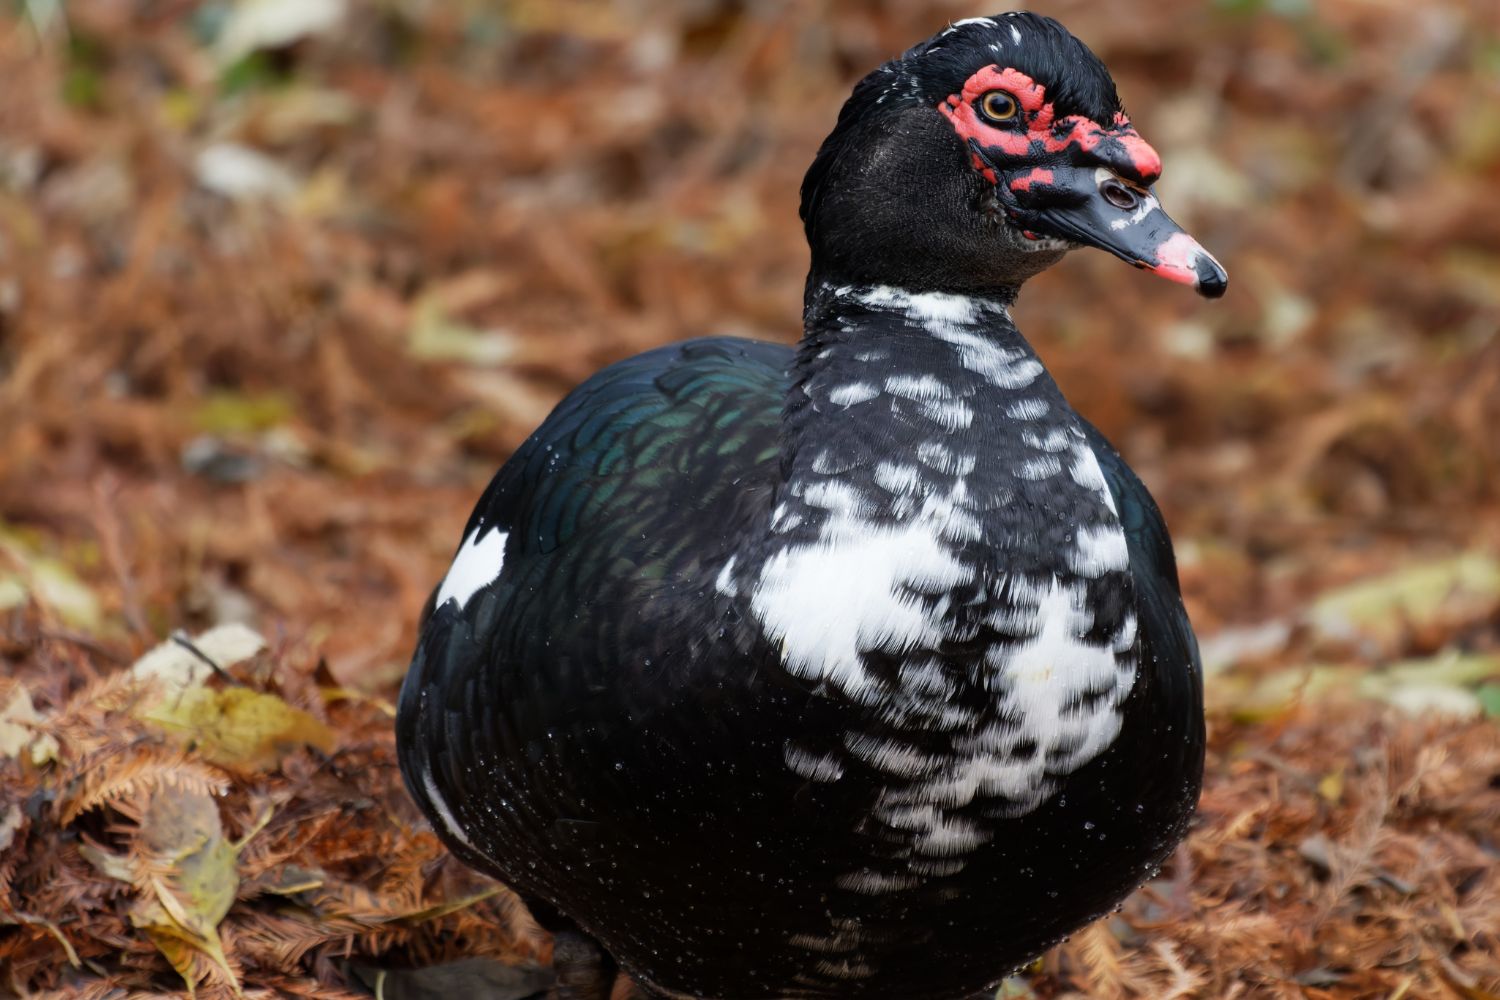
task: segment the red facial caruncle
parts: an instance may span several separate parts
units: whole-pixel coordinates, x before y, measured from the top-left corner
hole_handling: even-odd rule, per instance
[[[1009,185],[1012,191],[1019,192],[1029,191],[1034,185],[1051,185],[1055,180],[1055,175],[1052,170],[1044,167],[1036,167],[1025,173],[1012,178]]]
[[[1065,153],[1072,147],[1095,158],[1138,185],[1149,186],[1161,175],[1161,160],[1155,150],[1143,140],[1123,113],[1117,113],[1109,128],[1078,114],[1056,120],[1054,105],[1046,100],[1044,87],[1019,70],[990,65],[971,75],[960,93],[950,95],[938,107],[963,140],[976,142],[980,148],[1015,158],[1042,158]],[[1018,107],[1016,125],[999,125],[988,122],[976,111],[976,102],[988,91],[1002,90],[1015,97]],[[973,166],[992,183],[998,183],[993,170],[976,151],[972,156]]]
[[[988,65],[969,76],[960,91],[940,101],[937,108],[962,141],[972,167],[991,187],[993,194],[979,203],[992,220],[1001,218],[1024,238],[1023,246],[1050,251],[1069,246],[1094,246],[1213,298],[1225,293],[1228,276],[1220,264],[1165,213],[1151,188],[1161,174],[1161,160],[1156,151],[1140,137],[1124,113],[1113,113],[1106,124],[1078,114],[1060,117],[1043,84],[1018,69]],[[1094,104],[1113,100],[1112,92],[1096,94]]]

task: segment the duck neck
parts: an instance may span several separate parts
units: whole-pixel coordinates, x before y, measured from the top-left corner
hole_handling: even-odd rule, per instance
[[[983,538],[983,548],[1004,547],[1007,566],[1048,574],[1075,572],[1078,533],[1118,526],[1113,501],[1078,417],[1008,315],[1012,294],[987,297],[825,284],[809,288],[805,336],[799,348],[787,404],[783,450],[783,487],[772,530],[820,530],[829,518],[855,513],[862,521],[892,523],[939,519],[949,542],[960,549]]]
[[[797,676],[828,682],[856,700],[904,698],[897,679],[880,672],[922,655],[960,657],[966,677],[986,674],[973,657],[1005,658],[1007,650],[1071,643],[1080,634],[1090,646],[1080,663],[1118,665],[1132,678],[1134,628],[1127,546],[1110,491],[1080,420],[1008,317],[1006,300],[868,287],[828,286],[812,294],[783,419],[782,469],[764,532],[751,532],[717,579],[720,592],[748,596],[750,611],[780,646],[786,666]]]

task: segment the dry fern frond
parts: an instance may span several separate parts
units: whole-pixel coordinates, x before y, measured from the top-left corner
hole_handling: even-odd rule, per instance
[[[425,891],[425,871],[431,864],[436,854],[429,845],[414,839],[396,847],[395,853],[380,880],[379,893],[397,906],[408,911],[422,910]]]
[[[343,809],[334,804],[311,814],[304,812],[295,816],[282,811],[268,824],[261,834],[247,844],[240,857],[242,882],[241,891],[242,898],[247,898],[259,891],[255,883],[261,876],[305,854],[343,814]]]
[[[226,924],[222,934],[226,950],[235,952],[254,964],[290,973],[300,972],[303,959],[314,949],[329,942],[346,940],[351,936],[341,928],[330,927],[313,919],[302,918],[286,913],[248,911]]]
[[[1109,1000],[1125,996],[1128,992],[1129,978],[1122,964],[1120,943],[1110,930],[1106,920],[1091,925],[1075,935],[1076,951],[1092,995]]]
[[[230,789],[230,779],[223,771],[190,755],[187,751],[141,741],[129,745],[113,746],[88,755],[70,768],[62,787],[66,790],[55,805],[60,821],[65,827],[86,811],[106,805],[136,810],[131,804],[152,791],[174,791],[219,797]]]
[[[161,1000],[161,994],[129,989],[110,979],[99,979],[82,983],[65,990],[44,990],[32,994],[34,1000]]]
[[[1172,942],[1168,940],[1156,940],[1151,947],[1152,952],[1170,977],[1162,990],[1154,995],[1160,1000],[1176,1000],[1201,996],[1205,981],[1203,975],[1190,969],[1182,962]]]
[[[0,802],[9,801],[9,806],[0,812],[0,908],[3,908],[10,895],[12,879],[21,860],[22,850],[30,831],[31,822],[15,799],[6,794],[8,789],[0,785]]]
[[[106,672],[90,682],[76,692],[60,710],[57,717],[60,724],[70,724],[78,721],[81,716],[126,710],[139,698],[149,693],[156,685],[149,680],[144,679],[128,669]]]
[[[1328,880],[1321,903],[1314,915],[1311,926],[1316,929],[1328,918],[1354,888],[1371,878],[1371,870],[1377,867],[1376,854],[1385,820],[1391,803],[1382,752],[1382,764],[1371,769],[1371,775],[1363,790],[1361,806],[1349,825],[1349,833],[1340,843],[1330,845],[1327,851],[1328,867]]]

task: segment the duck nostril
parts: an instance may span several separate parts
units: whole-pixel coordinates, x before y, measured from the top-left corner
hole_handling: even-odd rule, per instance
[[[1137,207],[1140,200],[1139,195],[1132,189],[1117,179],[1109,178],[1100,185],[1100,191],[1104,198],[1117,208],[1124,210],[1131,210]]]

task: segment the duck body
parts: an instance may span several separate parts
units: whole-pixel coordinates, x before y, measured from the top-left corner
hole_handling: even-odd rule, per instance
[[[1147,491],[1107,441],[1070,406],[1008,315],[1017,282],[911,288],[861,278],[861,244],[821,241],[810,225],[815,257],[798,348],[721,337],[673,345],[615,364],[573,391],[494,478],[470,519],[452,568],[436,592],[401,696],[397,737],[406,785],[457,857],[516,888],[546,926],[587,934],[651,996],[759,1000],[796,997],[964,998],[986,988],[1076,928],[1113,908],[1175,848],[1197,802],[1203,755],[1202,677],[1165,526]],[[804,192],[804,213],[847,211],[850,188],[826,146]],[[1008,239],[1009,270],[1023,272],[1049,250]]]

